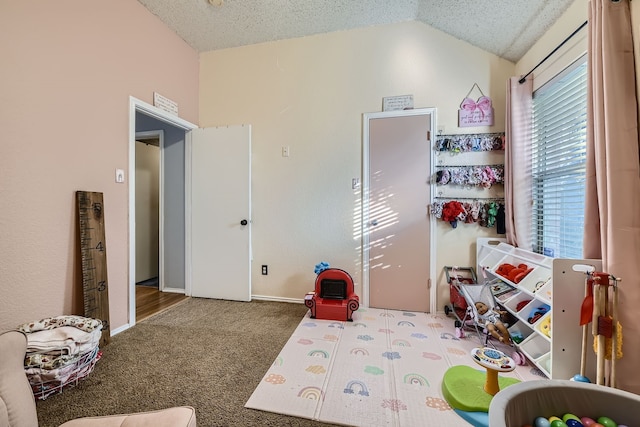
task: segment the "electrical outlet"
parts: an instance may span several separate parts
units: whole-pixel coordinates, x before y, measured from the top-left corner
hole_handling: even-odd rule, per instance
[[[268,266],[266,265],[262,265],[262,275],[267,275],[268,273]]]

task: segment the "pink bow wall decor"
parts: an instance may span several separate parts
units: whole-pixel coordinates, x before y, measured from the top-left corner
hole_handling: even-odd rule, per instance
[[[488,126],[492,126],[494,123],[492,102],[490,98],[479,92],[482,94],[476,102],[467,95],[463,100],[460,106],[459,115],[459,127]]]

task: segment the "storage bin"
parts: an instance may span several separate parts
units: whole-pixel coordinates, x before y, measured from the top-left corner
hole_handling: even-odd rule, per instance
[[[542,335],[535,334],[524,340],[520,346],[520,348],[530,359],[535,360],[549,353],[550,351],[550,342],[541,336]]]
[[[521,343],[531,335],[533,331],[530,326],[525,325],[522,321],[518,321],[513,325],[508,328],[508,329],[513,341],[517,344]]]
[[[640,396],[621,390],[594,384],[577,382],[566,380],[541,380],[521,382],[505,388],[498,392],[491,401],[489,409],[489,426],[494,427],[518,427],[526,425],[532,425],[535,418],[541,416],[547,418],[555,415],[561,418],[566,412],[581,417],[587,416],[593,419],[603,416],[609,417],[619,425],[637,426],[640,406]]]
[[[505,303],[506,308],[513,313],[520,315],[520,311],[525,307],[521,307],[518,311],[518,307],[522,301],[525,305],[530,303],[534,298],[525,293],[521,293],[516,295]]]

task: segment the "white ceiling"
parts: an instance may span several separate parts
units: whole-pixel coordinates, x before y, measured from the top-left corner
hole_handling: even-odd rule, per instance
[[[408,21],[420,21],[512,62],[517,62],[535,42],[566,10],[575,0],[223,0],[138,0],[196,50],[201,52],[324,33]]]

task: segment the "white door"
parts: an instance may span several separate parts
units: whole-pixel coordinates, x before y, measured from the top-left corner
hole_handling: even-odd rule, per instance
[[[191,228],[191,294],[195,297],[200,297],[244,301],[251,301],[251,238],[250,201],[251,127],[247,125],[198,129],[191,130],[191,198],[189,211]]]
[[[364,225],[367,232],[368,287],[369,303],[370,307],[426,312],[430,311],[431,242],[430,229],[431,225],[429,216],[433,112],[429,111],[412,110],[372,115],[368,117],[368,176],[366,181],[368,198],[366,202],[368,223]]]

